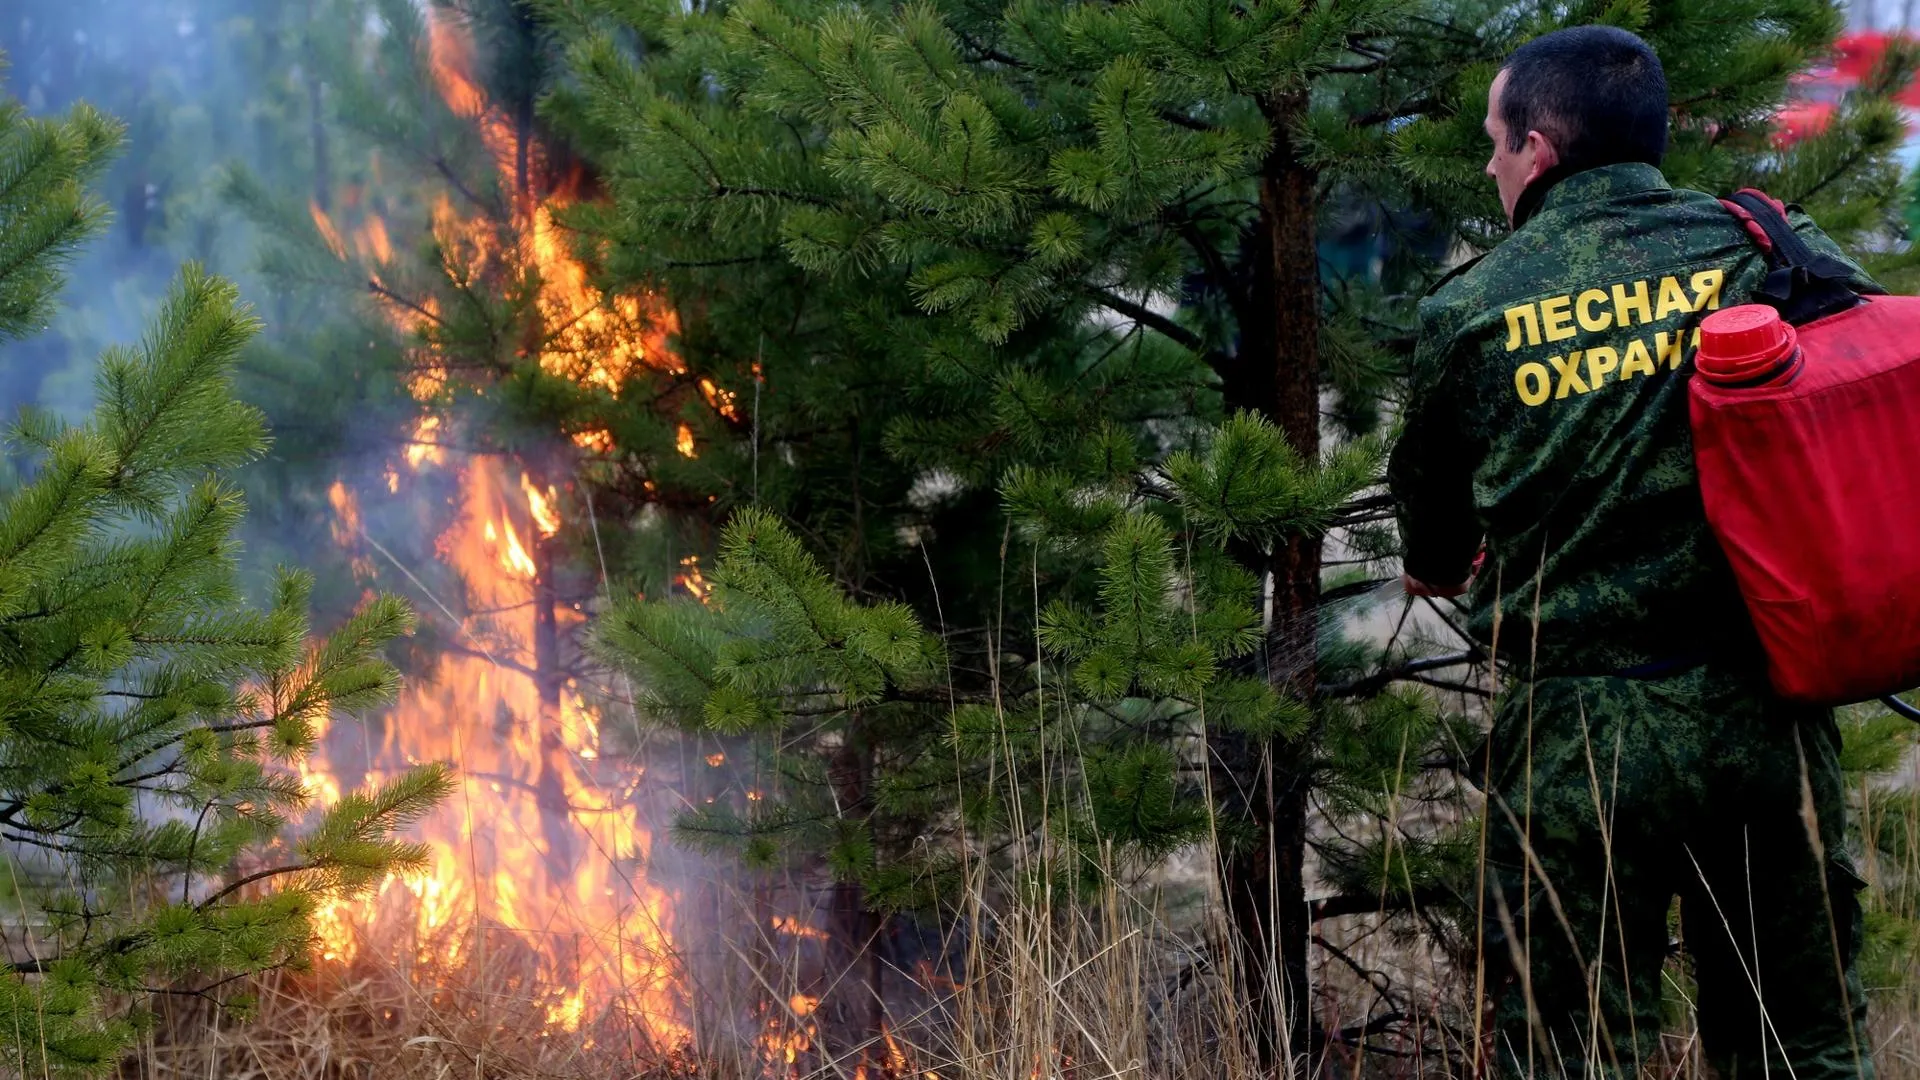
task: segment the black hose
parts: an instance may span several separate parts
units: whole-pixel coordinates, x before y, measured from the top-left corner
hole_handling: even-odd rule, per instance
[[[1908,703],[1893,695],[1888,695],[1881,698],[1880,702],[1891,711],[1912,721],[1920,724],[1920,709]]]

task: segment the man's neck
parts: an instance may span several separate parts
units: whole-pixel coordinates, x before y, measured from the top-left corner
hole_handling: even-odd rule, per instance
[[[1524,188],[1516,202],[1512,217],[1512,228],[1517,231],[1538,212],[1550,190],[1565,179],[1585,170],[1564,165],[1556,165],[1543,173]]]
[[[1647,192],[1668,190],[1669,186],[1657,165],[1634,162],[1617,162],[1578,168],[1557,167],[1544,173],[1525,189],[1517,200],[1513,216],[1513,226],[1517,230],[1539,214],[1569,203],[1615,198]]]

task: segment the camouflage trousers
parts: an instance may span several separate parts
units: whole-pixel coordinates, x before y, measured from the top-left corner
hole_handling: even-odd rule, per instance
[[[1483,909],[1484,948],[1499,1060],[1508,1076],[1631,1076],[1662,1061],[1662,1021],[1690,1004],[1696,1012],[1701,1049],[1723,1080],[1769,1075],[1805,1080],[1873,1077],[1865,1033],[1866,1001],[1855,967],[1862,936],[1857,877],[1846,856],[1839,737],[1830,711],[1794,706],[1770,695],[1762,676],[1700,668],[1665,678],[1565,677],[1518,684],[1501,706],[1486,748],[1489,833]],[[1675,928],[1670,915],[1677,896],[1679,936],[1694,987],[1662,975]]]

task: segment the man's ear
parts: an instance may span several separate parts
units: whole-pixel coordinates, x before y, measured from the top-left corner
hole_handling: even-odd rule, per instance
[[[1524,183],[1530,185],[1559,164],[1558,150],[1551,141],[1538,130],[1529,130],[1526,141],[1526,149],[1531,151],[1532,163]]]

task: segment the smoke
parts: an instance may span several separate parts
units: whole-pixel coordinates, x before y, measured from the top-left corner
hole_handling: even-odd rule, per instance
[[[43,332],[24,341],[0,343],[0,409],[7,415],[34,404],[72,418],[90,406],[93,367],[104,346],[136,341],[184,259],[194,259],[260,293],[251,275],[252,249],[238,215],[217,196],[218,171],[226,162],[261,163],[270,149],[262,114],[273,106],[262,74],[279,0],[9,0],[0,6],[0,48],[8,63],[0,84],[35,116],[55,115],[84,100],[126,124],[124,151],[94,193],[111,211],[110,225],[70,266],[70,279],[57,316]]]
[[[607,588],[596,565],[573,557],[534,504],[553,500],[576,533],[582,506],[504,455],[467,454],[451,436],[444,464],[410,462],[401,444],[421,406],[404,389],[406,334],[371,328],[349,289],[275,295],[255,267],[261,248],[285,237],[257,230],[227,196],[228,166],[239,166],[302,207],[327,201],[326,158],[309,136],[315,111],[293,21],[328,6],[272,0],[0,0],[0,45],[13,61],[5,85],[37,115],[55,114],[84,99],[128,124],[126,150],[97,192],[114,212],[109,230],[75,263],[61,316],[30,341],[0,345],[0,409],[35,404],[72,416],[88,407],[96,358],[107,344],[136,342],[184,258],[237,280],[268,322],[255,372],[243,373],[243,389],[275,421],[275,456],[251,474],[246,562],[258,572],[279,561],[316,569],[322,626],[373,587],[406,594],[422,616],[401,704],[361,725],[339,724],[301,766],[312,791],[333,795],[424,760],[452,760],[462,772],[462,794],[420,832],[433,851],[433,874],[387,888],[385,903],[322,913],[328,942],[342,957],[385,960],[395,941],[360,920],[405,917],[430,942],[436,932],[499,952],[510,938],[533,972],[527,992],[551,1025],[574,1032],[599,1008],[642,1017],[663,1041],[696,1010],[720,1016],[722,1031],[784,1057],[809,1052],[821,1024],[845,1023],[854,998],[844,979],[852,947],[900,971],[944,966],[943,945],[904,920],[855,926],[846,899],[809,872],[744,875],[668,843],[667,826],[679,810],[725,800],[749,807],[776,781],[712,748],[644,736],[626,701],[581,654],[575,635]],[[331,208],[343,231],[370,206]],[[345,373],[398,376],[380,390]],[[703,389],[712,408],[732,407],[719,388]],[[388,370],[367,359],[376,347],[395,358]]]

